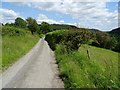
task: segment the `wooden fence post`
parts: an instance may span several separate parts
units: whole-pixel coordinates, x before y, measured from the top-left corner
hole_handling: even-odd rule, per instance
[[[87,50],[88,59],[90,60],[90,53],[88,49]]]

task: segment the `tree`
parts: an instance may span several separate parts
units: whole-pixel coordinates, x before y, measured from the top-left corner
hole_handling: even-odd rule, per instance
[[[111,42],[111,38],[109,34],[104,32],[96,32],[96,39],[99,45],[99,47],[106,48],[111,48],[107,46],[109,46],[109,44],[110,40]]]
[[[38,31],[38,25],[36,21],[36,20],[30,17],[26,19],[28,27],[30,30],[32,34],[37,31]]]
[[[22,28],[26,28],[27,23],[26,22],[26,21],[19,17],[15,19],[15,26]]]
[[[41,31],[43,31],[41,32],[45,34],[46,33],[51,31],[50,24],[49,24],[46,22],[42,22],[40,28]]]
[[[14,23],[6,23],[5,26],[14,26]]]
[[[120,36],[118,36],[120,35],[116,36],[117,44],[115,48],[115,51],[120,52]]]

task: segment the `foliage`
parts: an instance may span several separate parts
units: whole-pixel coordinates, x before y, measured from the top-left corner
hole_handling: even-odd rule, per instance
[[[63,39],[63,37],[66,35],[64,34],[68,32],[68,30],[58,30],[56,31],[50,32],[46,34],[45,40],[47,41],[49,45],[52,50],[55,50],[56,46],[56,44],[60,43]]]
[[[119,35],[111,34],[105,32],[97,31],[91,31],[93,32],[93,36],[92,40],[93,40],[91,44],[90,42],[90,45],[99,47],[109,49],[115,51],[120,52],[120,47],[119,49],[120,44],[120,42],[119,44],[120,40],[119,42],[120,38],[119,40],[120,36]]]
[[[10,36],[15,36],[26,35],[24,34],[28,31],[27,30],[23,30],[23,29],[12,26],[8,26],[4,25],[6,26],[2,26],[2,36],[7,36],[5,35]]]
[[[98,47],[107,48],[108,48],[108,45],[111,40],[111,38],[109,34],[102,32],[96,32],[96,37],[95,35],[97,45]]]
[[[110,35],[114,35],[119,36],[120,34],[120,27],[119,27],[115,29],[114,29],[108,33],[112,34]]]
[[[40,29],[43,34],[45,34],[51,31],[51,27],[50,26],[47,22],[42,22],[40,28]]]
[[[119,52],[120,52],[120,27],[117,28],[112,30],[113,31],[108,32],[111,36],[114,43],[114,48],[112,50]]]
[[[54,30],[61,30],[68,29],[66,30],[74,29],[78,29],[76,26],[64,24],[51,24],[51,29]]]
[[[118,52],[120,52],[120,36],[115,36],[116,38],[116,43],[113,43],[116,45],[114,49],[112,49]]]
[[[62,46],[64,45],[59,44],[57,47],[55,51],[57,62],[59,66],[60,74],[60,76],[63,80],[65,84],[65,88],[120,88],[120,82],[118,78],[118,57],[118,53],[109,50],[93,47],[94,46],[82,45],[81,46],[79,50],[79,51],[72,52],[68,54],[64,49],[66,48]],[[86,52],[89,47],[90,55],[91,53],[90,60],[89,60],[87,56],[87,52]],[[64,51],[66,52],[63,52]]]
[[[30,17],[26,19],[28,26],[28,27],[32,34],[35,32],[38,32],[36,31],[40,28],[38,28],[38,25],[36,21],[36,20]]]
[[[5,26],[15,26],[15,24],[13,23],[6,23]]]
[[[92,35],[91,34],[89,31],[85,30],[72,30],[67,33],[65,35],[63,39],[63,42],[62,42],[65,46],[68,51],[71,51],[78,50],[78,48],[79,48],[81,44],[85,43],[89,43],[90,40]]]
[[[15,26],[18,27],[22,28],[26,28],[27,23],[26,22],[26,21],[19,17],[15,19]]]
[[[66,48],[68,52],[73,50],[77,50],[79,48],[80,44],[84,43],[88,43],[90,40],[91,38],[92,40],[92,33],[91,33],[87,30],[72,30],[68,31],[67,29],[67,32],[62,30],[59,30],[59,32],[55,31],[53,33],[47,34],[45,40],[47,40],[50,46],[53,50],[55,50],[56,44],[63,43],[61,44],[65,45]]]
[[[5,70],[11,65],[18,59],[25,54],[36,44],[39,39],[39,36],[36,34],[32,35],[30,31],[25,30],[21,28],[12,27],[8,26],[2,26],[2,66],[1,64],[3,72]]]

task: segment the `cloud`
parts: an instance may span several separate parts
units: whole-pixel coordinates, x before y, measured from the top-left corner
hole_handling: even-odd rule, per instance
[[[108,29],[112,28],[114,28],[118,26],[118,22],[117,20],[118,16],[118,12],[117,11],[111,12],[106,8],[106,3],[105,1],[110,1],[112,0],[105,0],[103,1],[105,2],[78,2],[74,0],[69,0],[69,2],[66,0],[64,2],[64,0],[60,2],[45,2],[35,3],[31,3],[31,6],[38,9],[43,10],[53,11],[60,12],[60,13],[67,14],[80,21],[81,21],[80,24],[81,22],[83,26],[89,26],[91,28],[96,28],[104,30],[106,30],[108,26]],[[49,20],[49,22],[54,22],[56,21]],[[88,0],[86,1],[90,1],[92,0]],[[87,24],[85,23],[83,22],[87,22]],[[88,23],[89,22],[91,23]],[[112,26],[109,26],[110,25]],[[97,26],[99,27],[96,27]]]
[[[72,1],[83,2],[118,2],[120,0],[1,0],[4,2],[59,2],[64,1],[68,2]]]
[[[73,19],[78,19],[79,23],[79,27],[83,27],[96,28],[103,30],[111,30],[109,29],[118,27],[118,13],[117,11],[111,12],[106,8],[106,2],[117,2],[120,0],[52,0],[48,2],[49,1],[41,0],[32,0],[32,2],[27,0],[22,2],[19,4],[26,5],[29,7],[35,8],[40,10],[53,11],[59,12],[63,14],[67,14],[73,17]],[[40,22],[45,21],[51,23],[64,23],[66,22],[60,21],[56,21],[48,18],[47,16],[43,15],[40,14],[37,19],[38,23],[42,23]],[[11,1],[13,0],[9,0]]]
[[[57,21],[50,19],[45,15],[43,14],[39,14],[37,18],[37,21],[39,24],[43,22],[47,22],[51,24],[59,24],[64,23],[64,20]]]
[[[0,16],[1,20],[0,21],[2,23],[8,23],[6,22],[10,23],[14,22],[14,21],[19,15],[19,14],[12,10],[0,8],[1,15]]]
[[[64,20],[61,20],[58,22],[63,23],[64,23]]]

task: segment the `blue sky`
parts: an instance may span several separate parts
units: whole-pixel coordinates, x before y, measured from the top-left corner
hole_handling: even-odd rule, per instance
[[[80,27],[90,28],[94,28],[99,29],[103,31],[109,31],[114,28],[118,27],[118,20],[117,22],[118,14],[118,2],[81,2],[36,2],[38,3],[24,2],[19,3],[17,2],[2,2],[2,7],[0,10],[2,13],[2,18],[1,22],[4,23],[9,22],[14,22],[14,19],[19,16],[25,19],[28,17],[32,17],[32,18],[36,19],[37,22],[40,23],[44,21],[45,21],[52,24],[52,23],[67,24],[77,25]]]
[[[41,10],[34,8],[22,5],[17,5],[17,4],[13,2],[12,3],[8,2],[10,3],[6,2],[3,2],[2,4],[2,8],[9,9],[10,9],[16,12],[20,13],[21,16],[25,18],[30,17],[31,17],[35,19],[37,19],[37,15],[40,13],[46,15],[47,17],[57,21],[63,20],[69,23],[70,22],[77,22],[77,19],[72,20],[74,19],[69,15],[63,14],[59,12],[55,11],[51,11]]]

